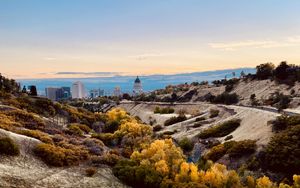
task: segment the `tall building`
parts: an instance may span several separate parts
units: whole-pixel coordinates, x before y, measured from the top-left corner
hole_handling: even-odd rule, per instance
[[[74,83],[73,82],[72,89],[72,98],[75,99],[80,99],[85,97],[85,88],[83,83],[79,81],[78,81]]]
[[[68,99],[71,98],[71,88],[69,87],[62,87],[63,91],[63,97],[64,99]]]
[[[56,101],[65,99],[69,99],[70,97],[70,87],[63,87],[59,88],[55,87],[47,87],[49,88],[45,88],[46,97],[52,100]]]
[[[46,88],[45,89],[46,97],[51,100],[55,101],[59,99],[58,98],[60,88],[50,87]]]
[[[92,89],[94,90],[90,90],[90,98],[93,98],[91,99],[96,98],[97,98],[104,95],[104,90],[98,89]]]
[[[117,96],[117,97],[121,96],[121,88],[118,86],[117,85],[114,89],[113,96]]]
[[[143,93],[142,85],[141,81],[138,76],[137,77],[134,82],[133,90],[133,94],[136,95]]]

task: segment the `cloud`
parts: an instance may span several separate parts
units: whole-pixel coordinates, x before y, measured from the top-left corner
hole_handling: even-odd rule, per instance
[[[120,74],[119,72],[58,72],[54,74],[59,75],[75,75],[90,76],[112,76]]]
[[[210,43],[208,44],[211,48],[224,50],[226,51],[230,51],[237,50],[243,48],[272,48],[283,47],[296,46],[300,45],[300,36],[296,36],[292,37],[287,37],[286,39],[282,40],[277,40],[279,41],[273,40],[254,40],[236,41],[232,42],[216,43]]]

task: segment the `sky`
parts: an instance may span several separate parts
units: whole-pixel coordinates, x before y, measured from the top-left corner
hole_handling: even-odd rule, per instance
[[[0,0],[0,72],[4,75],[17,79],[36,78],[58,78],[87,77],[121,75],[136,75],[169,74],[196,72],[244,67],[254,67],[261,63],[269,62],[278,63],[283,60],[293,64],[300,64],[300,0],[294,0],[134,0],[6,0]]]

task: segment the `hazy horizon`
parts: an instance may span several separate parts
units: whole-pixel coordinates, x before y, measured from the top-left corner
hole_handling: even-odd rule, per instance
[[[81,81],[85,86],[87,91],[94,89],[103,89],[107,95],[112,94],[114,87],[119,86],[122,92],[127,93],[131,93],[133,88],[133,84],[136,76],[114,76],[110,77],[97,77],[75,78],[61,78],[39,79],[41,78],[33,79],[22,79],[18,80],[22,86],[27,85],[25,86],[33,85],[37,86],[38,93],[43,96],[46,87],[71,87],[73,82],[77,81]],[[255,68],[241,68],[239,69],[229,69],[212,71],[188,73],[167,75],[155,75],[139,76],[143,86],[143,90],[146,92],[164,88],[168,85],[173,85],[186,83],[206,81],[210,82],[214,80],[224,79],[225,77],[232,78],[232,72],[235,72],[237,77],[239,77],[242,70],[245,74],[251,73],[255,73]]]
[[[115,75],[137,75],[174,74],[239,68],[244,67],[254,67],[259,64],[269,62],[277,64],[283,60],[293,64],[299,64],[300,60],[298,54],[300,50],[300,2],[291,0],[284,1],[278,0],[255,0],[251,1],[219,0],[206,1],[192,0],[183,1],[177,0],[155,0],[151,1],[129,0],[109,0],[93,1],[76,0],[72,1],[62,0],[47,0],[43,1],[31,0],[25,1],[5,0],[0,2],[0,62],[1,73],[6,76],[17,79],[36,78],[66,78]]]

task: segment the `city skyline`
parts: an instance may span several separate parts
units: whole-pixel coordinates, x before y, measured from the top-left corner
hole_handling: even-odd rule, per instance
[[[202,1],[194,0],[181,1],[177,0],[154,1],[120,0],[87,1],[79,0],[70,1],[64,0],[53,0],[37,1],[33,0],[21,1],[0,1],[0,65],[2,74],[16,79],[33,78],[66,78],[101,77],[119,75],[137,75],[170,74],[216,70],[245,67],[253,67],[261,63],[272,62],[276,64],[282,61],[287,61],[294,64],[299,64],[300,60],[298,56],[300,49],[300,2],[291,0],[284,1],[276,0],[262,0],[245,1],[223,0]]]

